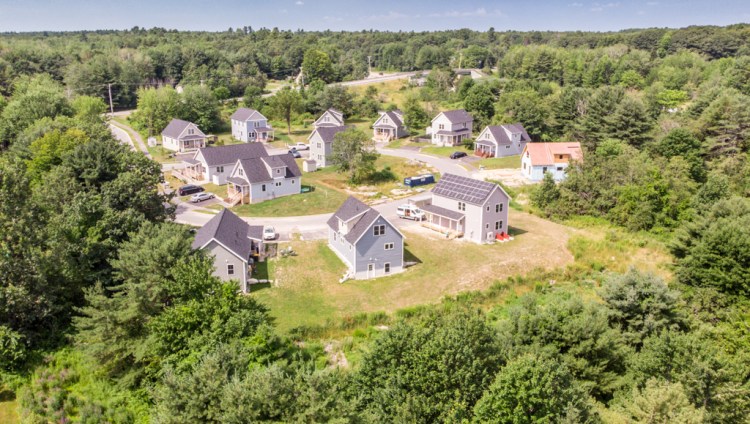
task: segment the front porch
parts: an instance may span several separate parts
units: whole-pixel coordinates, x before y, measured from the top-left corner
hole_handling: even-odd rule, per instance
[[[250,189],[250,185],[245,181],[235,177],[227,179],[227,198],[223,200],[232,207],[238,204],[247,204],[251,203]]]
[[[183,139],[179,141],[179,152],[188,152],[197,150],[206,146],[206,142],[205,138],[201,138],[199,139]]]
[[[479,143],[475,143],[475,147],[474,154],[477,156],[485,158],[491,158],[496,156],[496,146],[488,144]]]
[[[374,127],[373,132],[373,139],[378,142],[388,142],[396,138],[396,133],[395,129],[391,128],[381,127]]]
[[[256,128],[250,131],[248,139],[251,141],[266,142],[273,141],[274,137],[274,129],[269,127],[262,128]]]
[[[184,167],[180,171],[185,177],[195,181],[202,181],[205,179],[204,170],[202,163],[191,158],[192,159],[184,159],[183,162]]]

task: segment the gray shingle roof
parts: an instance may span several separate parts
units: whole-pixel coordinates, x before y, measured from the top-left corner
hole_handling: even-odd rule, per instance
[[[251,226],[229,210],[225,208],[210,220],[201,228],[197,232],[192,247],[199,250],[213,239],[224,246],[241,259],[247,261],[252,251],[252,242],[248,236],[251,231]],[[252,229],[254,234],[257,230]]]
[[[488,126],[487,128],[494,138],[498,145],[504,145],[511,144],[512,140],[508,137],[508,133],[504,130],[506,129],[512,133],[521,133],[521,143],[525,143],[530,141],[530,137],[524,128],[519,122],[514,124],[510,124],[495,126]]]
[[[255,158],[268,156],[266,149],[261,143],[245,143],[232,145],[201,148],[195,155],[196,159],[200,153],[203,157],[207,166],[213,166],[229,164],[234,164],[237,160]]]
[[[442,174],[441,178],[431,192],[437,195],[473,204],[480,205],[487,199],[490,194],[497,186],[496,184],[465,177],[458,176],[450,173]]]
[[[449,219],[458,220],[462,219],[465,215],[459,212],[451,210],[430,204],[422,205],[421,209],[426,212],[449,218]]]
[[[240,108],[231,115],[230,119],[234,120],[243,121],[247,121],[252,117],[256,120],[262,120],[266,119],[261,113],[256,110],[247,108]],[[253,116],[256,115],[258,116]]]
[[[340,219],[345,222],[349,222],[348,227],[348,231],[344,238],[352,244],[356,242],[361,236],[380,215],[380,213],[354,197],[350,196],[346,200],[342,205],[332,216],[327,222],[330,228],[335,231],[339,230],[338,224]]]
[[[387,111],[382,113],[381,117],[377,119],[380,120],[384,114],[386,116],[392,121],[389,121],[395,125],[385,124],[378,124],[377,126],[381,125],[390,127],[394,126],[399,127],[403,126],[403,124],[402,120],[397,113],[394,113],[394,111]]]
[[[270,163],[272,167],[281,166],[286,166],[286,171],[285,178],[301,177],[301,172],[296,162],[291,154],[285,154],[269,156],[259,158],[241,159],[239,161],[244,173],[244,178],[251,183],[258,183],[270,181],[274,178],[269,173],[265,163]]]
[[[319,127],[314,130],[313,133],[317,132],[322,140],[327,143],[333,142],[336,134],[340,132],[344,131],[349,128],[345,126],[331,126],[329,127]]]
[[[464,122],[473,121],[473,117],[464,109],[458,109],[454,110],[442,112],[445,117],[452,123],[460,123]]]
[[[172,119],[168,125],[164,129],[161,133],[161,135],[175,139],[179,138],[180,134],[192,123],[190,122],[179,119]],[[200,137],[192,136],[195,138],[202,138],[206,136],[198,129],[200,133]]]

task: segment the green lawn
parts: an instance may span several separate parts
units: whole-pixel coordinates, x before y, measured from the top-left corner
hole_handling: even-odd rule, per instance
[[[551,222],[530,214],[511,210],[509,219],[512,224],[511,232],[516,237],[512,242],[489,245],[481,245],[459,240],[446,240],[439,234],[420,227],[405,228],[407,261],[416,261],[416,265],[399,274],[371,280],[350,280],[342,284],[338,281],[344,274],[345,266],[327,246],[326,241],[294,241],[290,244],[299,256],[272,260],[273,268],[270,277],[275,284],[255,288],[252,294],[269,307],[281,331],[288,331],[299,326],[320,326],[349,319],[361,313],[392,312],[415,306],[439,302],[444,297],[471,290],[484,290],[509,277],[532,274],[537,276],[541,270],[558,270],[560,278],[589,270],[610,270],[621,273],[631,267],[668,276],[671,259],[663,245],[656,241],[634,239],[626,231],[599,225],[575,228]],[[507,296],[517,295],[535,288],[530,284],[510,287]]]
[[[344,275],[345,265],[328,249],[326,241],[297,241],[291,243],[298,257],[275,259],[274,285],[257,291],[253,294],[269,307],[280,329],[284,331],[303,325],[323,325],[329,320],[337,320],[364,312],[393,311],[417,305],[436,302],[446,295],[468,290],[485,289],[494,282],[509,276],[523,274],[536,268],[552,269],[564,266],[573,261],[573,256],[567,252],[566,245],[571,229],[524,213],[510,211],[514,226],[519,234],[513,242],[493,245],[481,245],[459,240],[447,240],[440,234],[420,227],[405,230],[407,261],[415,261],[416,265],[399,274],[371,280],[350,280],[340,285],[339,280]],[[309,266],[314,259],[315,267]]]
[[[514,169],[521,168],[521,157],[522,156],[518,155],[499,158],[488,158],[482,159],[478,162],[474,164],[477,166],[484,166],[485,169]]]
[[[14,424],[20,422],[20,418],[17,412],[18,404],[16,400],[4,400],[0,402],[0,423],[7,424]]]
[[[313,188],[310,192],[270,200],[255,204],[238,205],[232,208],[232,211],[241,216],[252,217],[258,217],[275,216],[279,217],[311,215],[333,212],[345,201],[346,195],[336,190],[321,185],[307,183],[303,177],[302,185],[304,189],[305,186]],[[217,204],[207,207],[212,209],[221,210],[224,206]]]
[[[441,157],[449,157],[453,152],[460,151],[467,153],[469,155],[473,155],[473,151],[466,148],[462,145],[451,147],[433,146],[422,147],[420,151],[423,153]]]

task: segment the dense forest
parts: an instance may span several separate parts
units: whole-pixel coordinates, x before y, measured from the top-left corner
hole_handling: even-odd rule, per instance
[[[624,31],[615,33],[479,32],[464,30],[424,33],[340,32],[298,32],[245,28],[219,33],[189,33],[161,29],[67,33],[4,34],[0,40],[0,395],[17,397],[25,422],[135,423],[366,422],[568,422],[747,423],[750,416],[750,49],[750,25]],[[669,280],[635,269],[620,274],[601,264],[540,272],[496,282],[490,290],[448,297],[438,305],[417,306],[391,314],[362,314],[322,328],[298,328],[286,334],[275,329],[268,307],[212,276],[212,261],[191,248],[192,233],[171,221],[173,211],[156,188],[163,179],[159,165],[115,142],[103,119],[110,83],[117,108],[137,107],[133,124],[156,132],[174,116],[188,116],[207,128],[220,123],[220,100],[236,97],[280,120],[298,119],[334,105],[350,116],[372,116],[379,108],[400,107],[410,128],[423,128],[434,109],[465,106],[480,124],[522,122],[535,141],[580,140],[586,153],[561,184],[549,178],[529,192],[531,204],[514,206],[562,223],[580,216],[618,228],[636,240],[664,244],[672,256]],[[424,87],[398,105],[379,104],[373,93],[358,96],[326,83],[359,78],[367,73],[367,55],[382,70],[431,70]],[[367,340],[347,367],[336,366],[324,350],[325,337],[354,337]],[[310,85],[261,99],[267,81],[295,76],[303,66]],[[455,78],[452,67],[485,68],[485,79]],[[495,295],[522,284],[532,289],[505,302],[495,301]],[[171,86],[186,86],[180,95]]]

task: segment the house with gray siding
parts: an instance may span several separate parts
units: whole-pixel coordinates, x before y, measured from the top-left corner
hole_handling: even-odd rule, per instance
[[[201,148],[196,151],[192,158],[184,159],[183,162],[184,167],[182,173],[186,176],[194,180],[198,183],[212,183],[218,185],[223,185],[227,183],[227,179],[238,160],[245,159],[250,159],[263,157],[268,155],[264,145],[259,143],[248,143],[246,144],[240,144],[210,147]]]
[[[441,112],[431,121],[431,125],[426,130],[427,134],[430,135],[432,144],[440,146],[454,146],[462,144],[463,140],[468,139],[472,137],[473,121],[473,117],[463,109]]]
[[[554,142],[552,143],[528,143],[523,150],[521,158],[522,166],[522,175],[530,181],[541,181],[546,173],[550,173],[556,181],[561,181],[565,179],[567,169],[572,163],[583,160],[583,154],[580,143],[576,142]]]
[[[228,198],[224,201],[230,205],[257,203],[280,197],[301,193],[301,172],[293,156],[288,153],[283,154],[252,158],[240,159],[235,163],[227,180]]]
[[[178,119],[172,119],[165,129],[161,132],[162,140],[162,144],[165,149],[181,153],[194,151],[198,149],[206,146],[206,136],[194,123]]]
[[[224,208],[220,213],[215,216],[196,232],[195,238],[192,247],[203,251],[214,260],[214,275],[225,281],[238,281],[240,290],[248,292],[248,281],[256,263],[263,259],[263,227],[250,225],[229,210]]]
[[[268,122],[267,118],[258,111],[253,109],[245,108],[240,108],[234,113],[230,117],[233,138],[244,142],[265,142],[273,139],[274,130]]]
[[[446,173],[441,178],[431,192],[432,198],[428,203],[420,206],[425,213],[424,225],[435,230],[466,239],[476,243],[491,243],[500,237],[507,235],[508,229],[508,210],[510,197],[499,185],[492,183]]]
[[[331,162],[329,161],[333,146],[334,138],[336,134],[347,129],[347,126],[322,126],[314,129],[307,139],[310,149],[310,153],[309,158],[315,161],[318,167],[325,167]]]
[[[474,143],[475,147],[474,151],[476,156],[495,158],[520,155],[523,151],[527,143],[531,141],[530,137],[520,122],[515,124],[510,124],[485,127],[476,139]]]
[[[373,140],[387,142],[396,139],[404,137],[408,134],[404,125],[402,112],[399,110],[395,110],[391,111],[381,111],[378,119],[373,123]]]
[[[324,112],[313,124],[313,128],[328,127],[336,127],[344,125],[344,118],[343,113],[335,109],[331,108]]]
[[[328,241],[329,246],[348,267],[346,278],[366,279],[385,276],[403,271],[404,267],[404,236],[400,231],[376,210],[353,197],[349,197],[328,221],[329,233]]]

